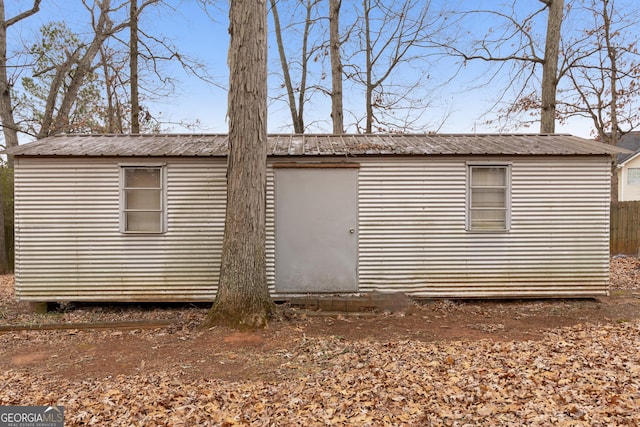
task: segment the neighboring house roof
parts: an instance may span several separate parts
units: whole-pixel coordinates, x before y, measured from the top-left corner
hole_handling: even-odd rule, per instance
[[[617,146],[631,151],[630,152],[618,155],[617,160],[618,165],[622,165],[627,162],[640,155],[640,132],[629,132],[621,137],[617,145]]]
[[[289,134],[285,135],[268,135],[268,154],[272,156],[389,155],[589,155],[618,154],[627,150],[570,135],[514,134],[386,134],[321,135],[311,134]],[[50,137],[34,142],[7,149],[4,153],[16,156],[223,156],[227,154],[228,135],[153,134],[149,135],[62,135]]]

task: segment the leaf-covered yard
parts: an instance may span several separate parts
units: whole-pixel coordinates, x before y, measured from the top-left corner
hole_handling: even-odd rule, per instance
[[[126,306],[78,305],[46,315],[30,314],[23,305],[14,303],[12,277],[6,276],[1,285],[0,320],[1,325],[149,320],[149,327],[11,331],[0,335],[0,405],[64,405],[66,425],[186,425],[460,425],[602,425],[640,425],[640,283],[637,276],[640,263],[636,258],[612,259],[612,296],[592,300],[434,301],[411,305],[400,311],[338,316],[292,309],[287,320],[274,321],[266,331],[245,334],[219,328],[203,331],[196,327],[207,311],[205,306]],[[157,318],[174,320],[169,326],[150,327]]]

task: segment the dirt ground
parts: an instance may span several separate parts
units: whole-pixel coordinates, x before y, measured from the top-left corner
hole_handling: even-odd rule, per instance
[[[367,341],[379,343],[410,341],[422,342],[492,340],[497,342],[539,340],[546,331],[561,327],[588,324],[618,324],[640,319],[639,261],[635,258],[617,258],[612,260],[612,288],[610,296],[592,299],[455,301],[441,300],[412,303],[400,310],[342,314],[318,312],[291,308],[286,309],[288,319],[273,321],[266,330],[252,333],[241,333],[223,328],[201,330],[198,326],[209,308],[204,305],[123,305],[77,304],[42,315],[31,313],[27,304],[18,304],[13,299],[13,280],[10,275],[3,278],[0,311],[0,325],[33,325],[57,323],[149,321],[144,327],[92,329],[84,328],[42,331],[24,330],[0,332],[0,369],[27,370],[31,373],[76,380],[172,370],[178,367],[179,376],[187,380],[216,379],[231,381],[262,380],[277,381],[291,376],[292,371],[300,373],[318,368],[305,364],[303,359],[296,363],[282,364],[290,349],[287,344],[322,337],[329,337],[344,342]],[[169,326],[153,327],[153,322],[161,319],[173,321]]]
[[[108,425],[113,426],[424,426],[640,426],[640,262],[637,258],[615,257],[611,260],[611,296],[592,299],[464,301],[443,300],[401,304],[401,300],[381,301],[376,312],[356,313],[330,313],[282,307],[282,319],[273,321],[266,330],[244,334],[224,328],[199,329],[208,307],[195,305],[69,304],[46,314],[33,314],[26,304],[16,303],[12,276],[0,277],[0,405],[52,405],[64,407],[64,426]]]

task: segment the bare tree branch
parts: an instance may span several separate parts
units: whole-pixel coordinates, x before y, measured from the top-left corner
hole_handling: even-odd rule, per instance
[[[5,28],[5,29],[15,24],[20,21],[29,17],[39,12],[40,5],[43,0],[34,0],[32,8],[21,13],[3,22],[2,24]],[[4,11],[4,1],[0,2],[0,6]]]

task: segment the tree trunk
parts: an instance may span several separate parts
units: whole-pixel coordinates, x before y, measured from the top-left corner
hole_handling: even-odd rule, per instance
[[[300,131],[296,133],[304,133],[304,109],[305,105],[307,73],[309,58],[308,48],[309,40],[309,34],[311,27],[311,16],[313,4],[312,4],[311,0],[306,0],[306,14],[303,34],[301,58],[301,67],[300,86],[298,94],[298,127]]]
[[[69,123],[69,116],[86,76],[92,69],[92,63],[104,42],[112,32],[112,22],[109,16],[111,9],[111,0],[104,0],[99,3],[100,9],[98,18],[94,28],[95,33],[94,38],[88,46],[82,57],[72,56],[56,71],[57,75],[52,85],[42,121],[42,126],[36,138],[40,139],[67,130]],[[75,67],[70,83],[66,86],[55,117],[54,116],[56,102],[58,94],[58,90],[61,86],[65,75],[70,71],[75,63]]]
[[[13,17],[7,20],[5,14],[4,0],[0,0],[0,121],[2,125],[5,144],[5,148],[13,147],[18,145],[18,128],[15,122],[13,114],[13,108],[11,96],[11,89],[7,72],[7,29],[12,25],[38,12],[41,0],[34,0],[32,8]],[[7,164],[11,169],[13,166],[13,156],[7,156]]]
[[[13,114],[13,108],[11,96],[11,89],[7,72],[7,29],[12,25],[38,12],[41,0],[34,0],[32,8],[6,20],[4,0],[0,0],[0,122],[2,125],[3,134],[6,148],[18,146],[18,128],[15,122]],[[4,212],[4,200],[7,195],[5,192],[4,180],[0,179],[0,275],[9,272],[8,259],[6,247],[6,242]],[[8,174],[12,172],[13,164],[13,156],[7,155]]]
[[[138,81],[138,31],[137,0],[131,0],[130,7],[130,79],[131,113],[131,133],[136,134],[140,133],[139,115],[140,109],[139,104]]]
[[[372,55],[371,36],[369,16],[370,8],[370,0],[363,0],[363,12],[365,27],[365,56],[366,78],[365,87],[366,116],[365,133],[369,134],[372,133],[373,113],[373,94],[372,71]]]
[[[540,0],[547,4],[549,9],[548,16],[543,67],[541,105],[541,114],[540,133],[555,133],[556,106],[556,101],[558,78],[558,63],[561,29],[563,18],[564,0]]]
[[[607,143],[617,146],[621,135],[618,119],[618,53],[616,48],[612,42],[611,25],[611,15],[614,13],[609,11],[609,0],[602,0],[602,11],[604,36],[610,68],[609,72],[610,92],[611,96],[610,105],[610,116],[611,126],[610,139]],[[613,159],[612,170],[611,197],[611,202],[618,202],[618,188],[617,159],[614,155]]]
[[[103,68],[105,88],[105,97],[107,102],[106,121],[106,127],[105,131],[108,133],[116,133],[115,130],[116,115],[114,102],[115,94],[109,72],[109,58],[103,46],[100,50],[102,68]]]
[[[18,136],[17,127],[13,115],[13,110],[11,96],[11,88],[8,79],[7,71],[6,42],[6,28],[4,16],[4,7],[3,0],[0,0],[0,117],[6,148],[13,147],[18,145]],[[9,167],[12,167],[13,160],[12,156],[8,156],[8,161]]]
[[[342,69],[339,18],[341,4],[341,0],[329,0],[329,7],[330,37],[330,53],[331,65],[332,87],[331,97],[332,105],[331,115],[333,124],[333,134],[344,134],[343,92],[342,83]]]
[[[610,139],[609,143],[613,145],[617,145],[621,136],[619,127],[618,116],[618,55],[616,47],[612,42],[611,25],[611,15],[614,13],[609,11],[609,0],[602,0],[602,10],[604,37],[606,45],[606,52],[610,68],[609,73],[610,95],[610,116],[611,126]]]
[[[241,329],[252,329],[264,327],[273,308],[266,281],[265,230],[267,128],[266,120],[267,100],[267,17],[266,0],[231,0],[229,15],[230,48],[228,60],[230,71],[228,108],[229,128],[229,146],[227,180],[227,203],[220,275],[216,298],[204,322],[204,326],[219,324]]]
[[[272,13],[274,22],[274,28],[276,39],[285,86],[287,91],[288,103],[294,129],[294,132],[300,134],[304,132],[304,126],[302,118],[297,109],[289,67],[284,47],[284,44],[276,0],[270,0]]]

